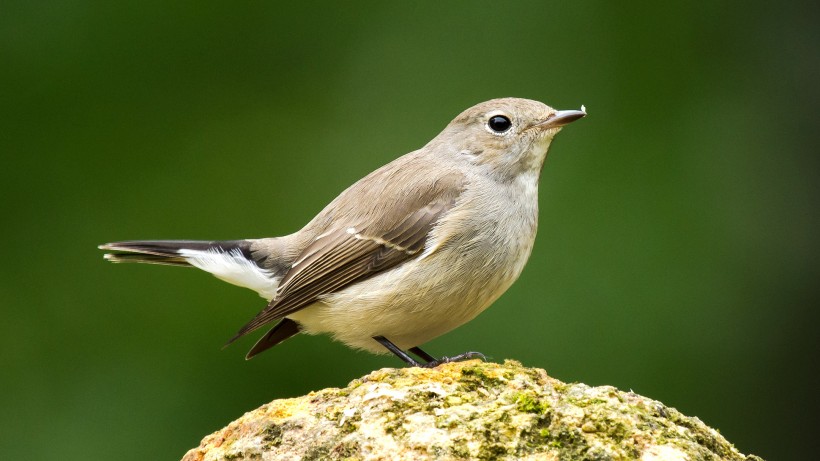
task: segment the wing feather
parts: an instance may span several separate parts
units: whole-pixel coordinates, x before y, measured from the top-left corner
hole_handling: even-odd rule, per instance
[[[338,227],[317,237],[302,253],[281,280],[275,297],[264,310],[239,330],[229,343],[273,321],[281,319],[315,302],[320,296],[338,291],[350,284],[373,276],[418,256],[424,248],[430,233],[441,216],[454,205],[455,198],[440,198],[408,214],[396,224],[381,232],[363,227],[359,230],[356,226]]]

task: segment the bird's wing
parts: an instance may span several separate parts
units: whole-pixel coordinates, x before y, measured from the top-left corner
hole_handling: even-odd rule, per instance
[[[455,199],[451,194],[439,194],[425,204],[386,221],[383,215],[380,223],[371,227],[341,226],[334,227],[318,236],[300,255],[285,274],[280,282],[276,295],[266,308],[239,330],[229,343],[273,321],[280,319],[313,303],[320,296],[338,291],[351,284],[385,271],[420,255],[431,231],[441,216],[453,206]],[[397,203],[393,209],[402,209],[402,203]]]

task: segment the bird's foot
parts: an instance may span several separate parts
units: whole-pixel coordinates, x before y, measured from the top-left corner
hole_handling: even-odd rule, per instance
[[[433,359],[424,364],[416,365],[425,368],[433,368],[445,363],[457,362],[467,360],[475,359],[477,358],[483,361],[486,361],[486,356],[479,352],[470,351],[455,356],[449,357],[445,356],[438,359]]]
[[[410,366],[428,368],[433,368],[444,363],[455,362],[477,358],[484,360],[487,358],[481,353],[477,352],[467,352],[451,357],[444,356],[440,358],[436,358],[424,351],[418,347],[411,347],[408,351],[421,358],[423,362],[417,360],[383,336],[374,336],[373,339],[377,341],[407,364]]]

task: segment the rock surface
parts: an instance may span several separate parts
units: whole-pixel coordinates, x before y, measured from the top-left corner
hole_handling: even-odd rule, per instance
[[[544,370],[524,367],[513,360],[501,364],[470,361],[445,364],[433,369],[411,368],[378,370],[351,382],[346,388],[321,390],[298,398],[276,400],[244,415],[224,428],[204,438],[200,446],[189,451],[182,461],[231,460],[391,460],[466,459],[489,460],[566,460],[579,459],[602,460],[760,460],[755,455],[745,456],[719,434],[694,417],[687,417],[655,400],[608,386],[592,387],[582,384],[567,384],[547,376]]]

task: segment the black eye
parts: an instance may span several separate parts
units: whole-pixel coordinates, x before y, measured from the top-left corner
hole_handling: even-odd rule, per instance
[[[501,115],[497,115],[490,118],[487,124],[491,130],[497,133],[501,133],[505,132],[510,129],[512,124],[509,118]]]

